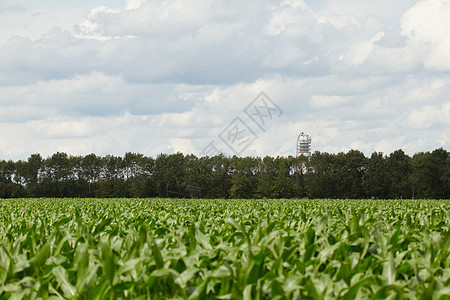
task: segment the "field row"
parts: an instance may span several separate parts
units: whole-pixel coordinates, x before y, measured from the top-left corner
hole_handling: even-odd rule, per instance
[[[354,200],[196,200],[174,199],[17,199],[0,201],[0,299],[70,298],[77,299],[136,299],[140,298],[219,299],[384,299],[390,297],[398,299],[450,299],[450,240],[449,225],[450,202],[446,200],[404,200],[400,201]]]

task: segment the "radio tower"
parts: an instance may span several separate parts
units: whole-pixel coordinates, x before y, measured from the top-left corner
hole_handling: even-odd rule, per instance
[[[301,132],[298,137],[297,141],[297,145],[296,156],[298,156],[303,155],[308,157],[309,159],[311,156],[311,137],[303,132]]]

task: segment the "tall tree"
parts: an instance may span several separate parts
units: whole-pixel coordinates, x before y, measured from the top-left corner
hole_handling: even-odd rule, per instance
[[[367,169],[364,175],[364,183],[365,195],[368,197],[372,197],[385,199],[389,197],[389,193],[391,185],[392,178],[387,165],[387,160],[381,152],[373,152],[370,158],[367,162]]]
[[[72,171],[68,155],[63,152],[57,152],[50,157],[44,160],[43,165],[43,172],[42,191],[45,195],[57,197],[67,197],[68,183],[71,177]]]
[[[23,187],[20,183],[20,176],[17,172],[17,167],[15,162],[11,160],[6,161],[2,160],[0,163],[0,198],[13,198],[22,197],[25,195],[25,191]],[[22,163],[17,163],[18,165]]]
[[[301,155],[297,157],[290,156],[286,158],[289,162],[290,169],[289,172],[290,177],[293,184],[293,197],[302,198],[307,196],[307,178],[308,170],[310,170],[310,166],[309,157]]]
[[[205,158],[207,162],[207,167],[211,169],[211,175],[210,180],[206,181],[207,182],[205,187],[207,191],[205,197],[218,198],[229,198],[230,194],[229,193],[232,185],[231,182],[231,160],[227,157],[222,154],[213,157]]]
[[[277,173],[274,157],[267,156],[262,159],[260,166],[260,172],[258,173],[257,182],[258,182],[256,194],[255,196],[259,198],[268,198],[272,197],[273,192],[274,188],[274,183]]]
[[[414,198],[449,198],[449,155],[447,151],[442,148],[439,148],[430,153],[430,152],[422,153],[424,152],[416,153],[412,158],[411,164],[412,166],[411,181],[414,191]]]
[[[255,197],[257,188],[257,175],[259,171],[260,165],[260,159],[252,157],[245,157],[241,158],[234,155],[231,160],[232,161],[231,165],[232,169],[231,179],[230,198],[243,198],[247,199]]]
[[[37,153],[33,154],[31,154],[29,158],[27,160],[26,171],[25,180],[26,178],[27,190],[29,191],[29,195],[35,197],[41,196],[40,191],[39,193],[40,173],[43,163],[43,159],[41,155]]]
[[[128,193],[127,190],[126,183],[124,183],[124,176],[122,158],[123,157],[119,157],[111,155],[108,155],[102,158],[102,175],[101,179],[97,182],[98,188],[96,192],[99,197],[127,197]]]
[[[92,153],[87,155],[86,155],[81,159],[80,170],[80,179],[86,182],[88,188],[87,195],[89,197],[95,195],[95,183],[97,183],[100,178],[102,170],[102,162],[101,158],[96,155]]]
[[[404,150],[396,150],[388,156],[386,160],[388,171],[390,175],[391,180],[391,184],[388,192],[390,198],[409,198],[413,196],[412,190],[410,182],[411,164],[411,158],[402,151]]]
[[[153,175],[154,180],[157,190],[157,194],[162,197],[184,197],[183,176],[184,171],[183,168],[184,155],[182,153],[170,154],[172,155],[162,154],[158,155],[155,161],[155,171]]]
[[[336,175],[337,169],[336,156],[325,152],[323,153],[317,151],[312,154],[310,164],[310,169],[307,178],[308,183],[307,186],[308,196],[311,198],[337,198],[337,179]]]
[[[274,161],[275,163],[275,167],[276,171],[274,184],[272,193],[271,198],[290,198],[294,197],[295,193],[295,188],[296,188],[295,184],[293,180],[292,181],[290,176],[291,168],[291,161],[286,158],[278,156]]]

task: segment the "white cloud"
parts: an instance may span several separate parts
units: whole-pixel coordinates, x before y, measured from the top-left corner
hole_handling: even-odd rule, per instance
[[[180,152],[187,155],[188,154],[192,154],[197,153],[197,152],[196,148],[192,145],[192,140],[184,138],[171,138],[170,141],[170,146],[172,149],[171,153],[172,152],[177,153],[175,152]]]
[[[266,27],[267,34],[275,36],[279,35],[284,32],[291,30],[292,33],[299,30],[298,25],[302,23],[302,19],[309,16],[304,11],[307,7],[304,2],[298,3],[288,1],[284,1],[281,6],[275,9],[273,13],[269,23]],[[292,32],[292,28],[294,31]]]
[[[437,42],[447,37],[449,33],[449,28],[450,21],[448,17],[450,10],[450,1],[446,0],[422,0],[412,7],[403,15],[401,20],[402,26],[402,33],[413,39],[420,41],[433,42]]]
[[[357,148],[369,154],[374,150],[388,152],[402,147],[410,153],[448,146],[450,76],[449,43],[449,0],[409,0],[368,2],[351,0],[311,2],[295,1],[272,2],[224,1],[155,1],[133,0],[108,2],[96,0],[87,4],[58,4],[53,8],[46,2],[30,4],[17,2],[23,9],[11,10],[11,1],[0,7],[0,129],[4,133],[0,142],[0,158],[25,158],[29,153],[40,152],[45,156],[59,150],[74,154],[96,153],[121,155],[127,151],[141,152],[147,155],[177,151],[199,153],[212,140],[219,141],[217,135],[237,116],[254,126],[242,111],[262,90],[283,110],[283,116],[269,123],[265,131],[252,126],[259,137],[242,155],[294,155],[296,134],[303,130],[313,136],[313,150],[335,152]]]
[[[450,51],[450,1],[446,0],[424,0],[419,2],[405,13],[401,19],[402,27],[402,34],[406,35],[410,40],[410,45],[411,51],[416,51],[419,55],[423,56],[424,65],[427,69],[439,71],[450,71],[450,59],[448,55]]]
[[[343,60],[352,66],[353,66],[362,64],[369,56],[375,47],[375,43],[383,37],[385,33],[381,31],[376,33],[373,37],[368,40],[359,42],[350,46]]]
[[[330,108],[348,103],[351,99],[347,97],[337,96],[332,96],[316,95],[311,98],[311,103],[312,107],[317,109]]]
[[[67,120],[64,118],[54,118],[56,119],[35,121],[30,122],[30,126],[32,130],[33,135],[46,139],[50,138],[57,139],[64,138],[62,139],[78,138],[91,137],[98,129],[93,126],[89,120]]]
[[[404,123],[408,127],[412,129],[428,129],[440,125],[444,127],[450,128],[450,101],[439,108],[434,107],[430,106],[424,106],[419,109],[414,109],[408,116]]]
[[[126,4],[125,8],[128,9],[135,9],[139,8],[141,4],[145,2],[145,0],[127,0],[126,3]]]

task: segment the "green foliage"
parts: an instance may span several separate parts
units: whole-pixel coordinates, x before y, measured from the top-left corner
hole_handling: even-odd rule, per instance
[[[164,199],[43,199],[0,200],[0,299],[161,299],[165,298],[192,299],[450,299],[450,294],[450,214],[450,202],[445,200],[207,200]]]
[[[70,156],[65,153],[58,152],[45,159],[38,154],[32,154],[27,161],[8,161],[0,160],[0,198],[51,197],[144,198],[148,197],[213,198],[230,198],[241,199],[264,198],[320,198],[353,199],[367,198],[386,199],[448,199],[450,195],[450,156],[448,151],[440,148],[431,152],[417,153],[411,158],[401,150],[395,151],[388,156],[375,152],[367,159],[361,151],[351,150],[346,153],[331,154],[317,151],[309,158],[304,156],[294,157],[228,157],[221,155],[210,157],[200,157],[179,153],[158,155],[155,159],[141,154],[128,152],[122,158],[110,155],[103,157],[92,154],[81,156]]]

